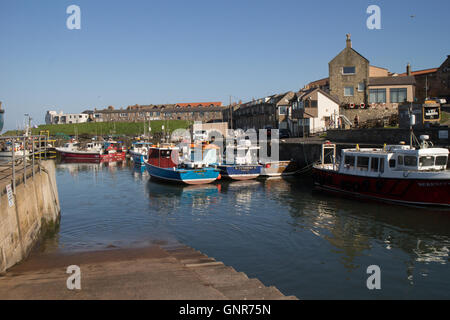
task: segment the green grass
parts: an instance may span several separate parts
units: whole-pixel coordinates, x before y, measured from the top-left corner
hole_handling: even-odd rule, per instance
[[[445,123],[449,122],[450,118],[450,113],[444,112],[443,111],[441,115],[441,119],[440,123],[444,124]]]
[[[33,129],[33,134],[38,134],[42,131],[50,130],[50,136],[61,135],[66,135],[70,136],[88,134],[86,135],[103,136],[107,135],[126,136],[133,136],[142,135],[144,132],[144,122],[100,122],[98,123],[64,124],[60,125],[40,125],[37,129]],[[182,120],[154,120],[150,122],[151,130],[151,134],[156,134],[162,132],[162,126],[165,125],[165,130],[171,132],[177,129],[187,129],[193,122]],[[148,133],[148,124],[146,129]]]

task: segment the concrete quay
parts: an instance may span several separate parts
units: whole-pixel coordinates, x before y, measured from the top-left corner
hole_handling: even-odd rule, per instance
[[[13,299],[36,300],[40,299],[83,300],[88,299],[101,300],[108,299],[131,300],[139,299],[144,300],[297,300],[296,297],[283,295],[276,287],[268,287],[256,279],[250,279],[244,274],[189,247],[181,245],[169,247],[155,246],[145,248],[115,249],[102,251],[65,254],[45,254],[32,256],[26,261],[10,269],[4,276],[0,276],[0,299]],[[66,274],[67,266],[79,265],[81,273],[81,290],[68,290],[66,283],[70,274]]]
[[[31,250],[38,242],[46,231],[54,231],[59,224],[60,212],[59,200],[55,174],[55,165],[53,161],[42,161],[39,167],[36,163],[34,170],[30,165],[26,169],[26,175],[24,169],[20,166],[16,168],[15,175],[15,189],[12,194],[8,195],[6,186],[10,184],[14,188],[12,169],[4,166],[0,168],[0,273],[3,272],[26,258]]]

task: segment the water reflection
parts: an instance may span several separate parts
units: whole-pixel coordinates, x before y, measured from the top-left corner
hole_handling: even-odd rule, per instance
[[[391,280],[383,286],[380,297],[423,297],[427,295],[449,298],[445,285],[450,285],[448,269],[450,241],[450,215],[445,212],[357,201],[311,192],[312,182],[307,178],[291,177],[284,179],[241,181],[226,181],[200,186],[183,186],[158,182],[150,178],[144,168],[136,168],[122,164],[115,165],[95,164],[60,164],[57,175],[62,211],[61,230],[53,245],[66,248],[91,248],[100,245],[131,243],[135,241],[168,241],[176,239],[208,254],[270,285],[275,285],[287,294],[293,294],[303,298],[371,298],[365,286],[367,265],[379,264],[385,277]]]

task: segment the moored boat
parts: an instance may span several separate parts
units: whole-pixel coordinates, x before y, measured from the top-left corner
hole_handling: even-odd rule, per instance
[[[24,156],[29,157],[30,153],[30,151],[25,148],[23,141],[15,141],[13,146],[13,141],[9,141],[1,148],[0,153],[0,161],[8,161],[12,159],[12,158],[14,154],[14,158],[23,158]]]
[[[135,165],[139,166],[139,165],[143,166],[144,162],[147,158],[149,147],[153,144],[146,142],[133,142],[132,146],[129,152],[131,157],[131,158]]]
[[[220,177],[219,170],[208,166],[200,168],[189,168],[181,163],[179,160],[179,148],[172,146],[163,146],[157,147],[150,147],[148,155],[148,159],[144,161],[145,166],[151,177],[164,181],[187,184],[203,184],[210,183],[216,180]]]
[[[229,152],[229,154],[234,153],[234,159],[233,163],[223,163],[217,166],[220,171],[222,176],[234,180],[245,180],[256,179],[261,173],[262,166],[258,162],[258,156],[259,146],[252,146],[250,140],[243,140],[236,146],[227,146],[225,153]],[[224,157],[224,161],[226,161],[226,157]]]
[[[108,162],[121,161],[125,160],[126,154],[118,144],[117,142],[113,141],[107,141],[109,142],[100,143],[96,142],[88,143],[85,148],[82,148],[79,143],[67,143],[61,148],[56,148],[56,151],[60,154],[62,161],[85,162]]]
[[[261,161],[262,169],[261,167],[261,172],[260,177],[280,177],[294,175],[300,170],[296,162],[291,160],[287,160],[285,161]]]
[[[341,158],[338,162],[335,155],[335,145],[329,143],[323,146],[322,162],[313,167],[313,176],[316,189],[349,196],[410,205],[450,207],[450,171],[446,170],[448,160],[449,150],[444,148],[429,148],[424,136],[423,143],[419,149],[404,145],[396,145],[386,146],[382,149],[372,148],[363,149],[358,147],[351,149],[342,150]],[[332,163],[325,163],[325,150],[333,150]]]

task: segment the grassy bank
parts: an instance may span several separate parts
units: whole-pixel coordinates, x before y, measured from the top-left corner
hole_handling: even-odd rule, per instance
[[[37,129],[33,129],[33,134],[39,134],[40,131],[50,131],[50,136],[61,135],[66,135],[70,136],[77,135],[91,135],[95,136],[116,135],[136,136],[144,134],[144,122],[103,122],[101,123],[88,123],[74,124],[52,125],[40,125]],[[189,128],[192,122],[181,120],[171,120],[167,121],[161,120],[155,120],[150,122],[151,134],[156,134],[162,132],[162,126],[164,125],[166,131],[171,132],[176,129],[182,129]],[[148,121],[146,124],[146,133],[148,133]]]

